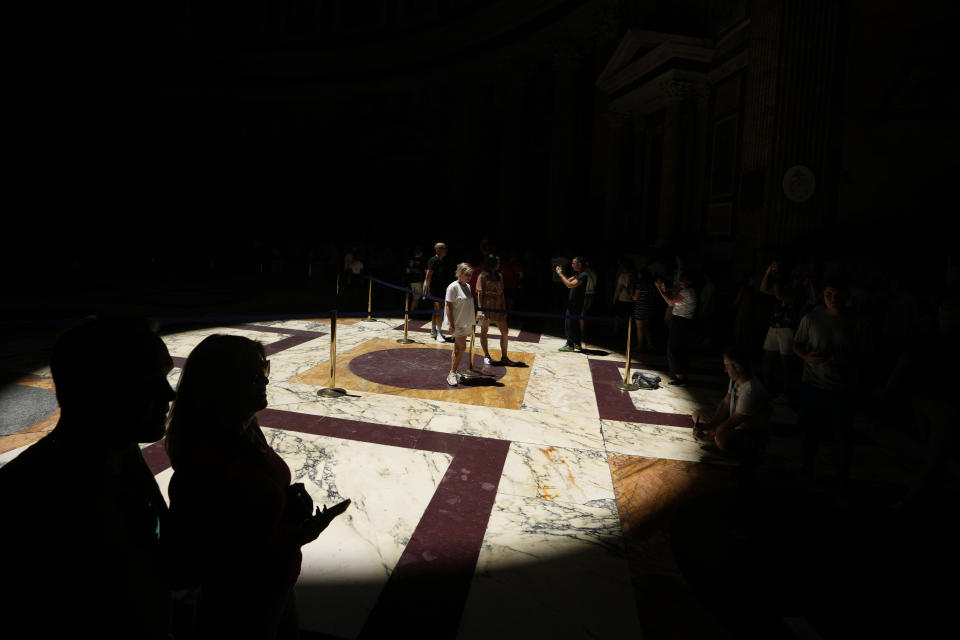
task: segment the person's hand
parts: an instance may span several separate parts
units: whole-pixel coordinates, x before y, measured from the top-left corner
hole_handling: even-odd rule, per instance
[[[453,326],[452,323],[448,326],[448,328],[447,330],[450,335],[455,335],[455,331]]]
[[[555,268],[555,272],[559,275],[562,275],[562,270],[561,266],[557,265]]]
[[[825,358],[821,356],[819,352],[814,351],[806,354],[805,361],[810,364],[816,365],[826,362]]]
[[[351,503],[351,499],[347,499],[328,509],[325,505],[322,511],[318,506],[314,514],[301,525],[301,544],[306,544],[314,540],[327,528],[334,518],[344,513],[347,508]]]
[[[483,311],[478,311],[477,314],[477,318],[476,318],[478,322],[481,322],[485,319],[485,315]]]

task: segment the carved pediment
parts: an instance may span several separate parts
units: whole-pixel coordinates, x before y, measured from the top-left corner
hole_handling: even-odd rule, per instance
[[[641,30],[631,30],[625,36],[597,80],[597,87],[608,95],[610,109],[623,113],[648,113],[673,102],[680,101],[692,96],[706,95],[710,68],[714,59],[715,49],[713,41],[674,34]]]
[[[674,66],[684,65],[684,61],[698,63],[707,65],[712,62],[714,54],[714,44],[711,40],[643,30],[630,30],[626,34],[597,80],[597,88],[609,94],[614,94],[638,80],[671,62]]]

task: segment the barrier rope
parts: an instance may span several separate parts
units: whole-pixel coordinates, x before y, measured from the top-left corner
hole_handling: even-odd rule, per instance
[[[306,320],[331,317],[331,311],[319,312],[255,315],[207,316],[199,317],[195,316],[153,317],[161,325],[210,323],[227,324],[239,324],[302,319]],[[570,313],[563,314],[483,307],[477,306],[477,310],[489,313],[504,313],[514,317],[522,317],[552,319],[564,319],[569,317],[596,322],[616,323],[630,317],[595,316]],[[81,322],[84,318],[51,320],[0,321],[0,328],[51,327],[67,327]],[[387,288],[403,292],[425,300],[445,304],[444,299],[387,282],[364,274],[363,278]],[[378,310],[377,314],[382,317],[387,316],[419,315],[426,316],[442,313],[442,310],[432,309],[407,310],[399,309]],[[369,318],[368,311],[346,311],[337,313],[339,318]]]
[[[624,317],[593,316],[581,315],[572,313],[562,314],[535,312],[483,307],[477,306],[476,310],[493,313],[504,313],[513,316],[522,316],[526,317],[560,319],[571,317],[586,320],[612,323],[622,321]],[[422,293],[369,276],[363,276],[364,278],[377,283],[388,288],[406,292],[418,297],[440,303],[445,303],[444,299]],[[409,313],[440,313],[440,310],[416,310]],[[380,316],[390,312],[379,311]]]

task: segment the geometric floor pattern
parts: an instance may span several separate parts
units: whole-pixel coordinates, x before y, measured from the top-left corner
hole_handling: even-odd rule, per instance
[[[399,346],[403,331],[396,318],[337,326],[336,385],[349,393],[333,400],[316,396],[330,382],[330,325],[323,320],[286,320],[163,333],[163,338],[178,367],[205,336],[215,333],[242,335],[264,342],[272,365],[267,408],[259,416],[267,438],[319,505],[352,498],[352,506],[314,542],[304,547],[303,571],[297,589],[303,629],[336,638],[372,637],[412,630],[434,637],[668,637],[682,629],[700,637],[711,637],[715,629],[690,596],[657,531],[672,505],[694,491],[731,482],[730,465],[693,440],[689,416],[693,409],[711,409],[727,388],[720,362],[699,361],[689,387],[623,392],[612,386],[624,376],[624,355],[594,348],[582,353],[558,353],[562,338],[528,333],[510,345],[509,357],[523,366],[485,367],[478,351],[472,367],[484,375],[451,389],[445,382],[452,347],[434,343],[422,331],[409,333],[418,343]],[[53,408],[27,415],[0,436],[0,466],[52,429],[59,411]],[[9,387],[53,390],[48,367],[24,370],[15,352],[4,353],[0,366]],[[153,443],[142,451],[165,493],[171,471],[161,446]],[[772,443],[770,464],[795,465],[797,442],[787,438]],[[640,368],[665,376],[663,356],[647,356]],[[781,406],[777,418],[788,423],[796,418]],[[490,355],[499,356],[499,339],[492,334]],[[176,367],[168,377],[175,387],[180,371]]]

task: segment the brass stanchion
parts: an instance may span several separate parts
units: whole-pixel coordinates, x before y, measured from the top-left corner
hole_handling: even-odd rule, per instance
[[[342,396],[347,393],[344,389],[336,387],[335,381],[336,373],[336,332],[337,310],[335,309],[331,311],[331,342],[329,387],[322,389],[317,392],[317,396],[332,398],[337,398]]]
[[[639,386],[630,382],[631,347],[632,339],[631,331],[632,325],[631,319],[627,318],[628,333],[627,337],[628,339],[626,353],[626,363],[624,381],[616,383],[616,388],[627,391],[634,391],[639,389]]]
[[[410,344],[415,342],[408,338],[409,309],[409,292],[406,292],[405,297],[404,327],[404,335],[402,339],[397,339],[397,342],[401,344]]]
[[[473,368],[476,331],[476,324],[474,324],[472,328],[468,358],[469,358],[469,364],[468,368],[460,371],[459,374],[466,378],[475,378],[483,375],[483,373]]]
[[[378,321],[372,318],[372,287],[373,281],[371,280],[369,281],[368,300],[368,317],[363,321],[368,322],[376,322]]]

